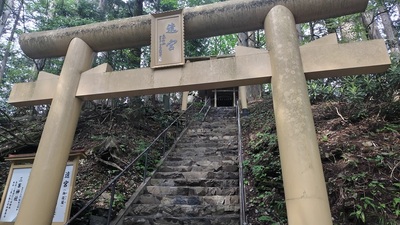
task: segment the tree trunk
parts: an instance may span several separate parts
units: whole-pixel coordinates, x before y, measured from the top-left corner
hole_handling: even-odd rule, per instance
[[[10,37],[6,47],[6,49],[4,53],[0,68],[0,84],[1,82],[3,77],[6,70],[6,66],[8,61],[8,59],[10,56],[10,52],[14,41],[14,37],[16,30],[16,28],[20,18],[20,14],[23,6],[23,2],[22,0],[19,6],[15,19],[13,27],[11,31]]]
[[[368,39],[380,39],[382,38],[378,25],[374,16],[374,13],[371,11],[367,11],[363,13],[362,14],[362,21],[367,31],[368,35]]]
[[[164,109],[165,111],[169,111],[171,110],[170,103],[170,94],[168,93],[169,94],[164,94],[163,97],[163,101]]]
[[[250,32],[238,33],[238,44],[239,46],[252,47],[254,48],[255,46],[255,37],[256,35],[254,31]],[[262,85],[249,85],[251,86],[246,86],[246,92],[248,101],[252,101],[260,97],[262,92]]]
[[[387,9],[386,10],[385,6],[380,6],[379,9],[380,16],[382,21],[384,33],[386,34],[387,43],[388,43],[390,50],[394,53],[399,53],[399,42],[391,19]]]
[[[311,41],[315,40],[315,38],[314,35],[315,37],[314,30],[314,23],[313,22],[309,22],[310,32],[310,39]]]
[[[0,24],[0,37],[2,36],[5,31],[5,26],[6,28],[7,21],[11,14],[12,8],[14,3],[13,0],[9,0],[7,1],[7,5],[5,4],[6,0],[1,0],[0,7],[0,17],[1,15]]]
[[[244,33],[239,33],[238,36],[238,44],[239,46],[243,46],[248,47],[248,33],[246,32],[242,32]]]
[[[303,40],[303,36],[301,26],[301,24],[296,24],[296,28],[298,35],[299,44],[301,44]]]

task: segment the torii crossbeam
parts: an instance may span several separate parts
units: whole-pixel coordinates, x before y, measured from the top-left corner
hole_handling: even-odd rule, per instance
[[[77,91],[76,97],[86,100],[147,95],[154,94],[230,87],[266,83],[270,82],[272,77],[269,51],[237,46],[236,51],[236,57],[188,63],[182,67],[176,67],[159,70],[155,70],[148,68],[135,69],[112,72],[110,67],[105,64],[84,72],[81,75]],[[304,71],[307,79],[312,79],[381,72],[386,70],[390,64],[384,41],[378,40],[345,44],[337,44],[336,35],[332,34],[305,45],[300,48]],[[24,106],[42,104],[50,104],[56,90],[54,88],[57,84],[59,76],[40,71],[37,82],[14,84],[12,91],[9,98],[9,103],[15,106]]]
[[[238,48],[235,57],[201,62],[187,63],[181,67],[158,69],[147,68],[112,72],[109,66],[105,65],[90,69],[94,51],[100,51],[141,46],[150,44],[150,16],[144,16],[53,31],[39,32],[22,36],[20,40],[21,47],[29,57],[38,58],[67,55],[59,77],[46,73],[41,73],[37,82],[14,85],[9,102],[17,106],[48,103],[52,104],[40,142],[25,195],[15,225],[47,225],[51,224],[58,193],[80,112],[82,100],[193,90],[198,89],[207,89],[272,82],[274,107],[278,136],[289,225],[328,225],[332,223],[326,189],[307,89],[306,78],[321,78],[335,76],[382,72],[388,68],[390,61],[382,40],[347,44],[337,44],[336,39],[331,36],[299,48],[295,23],[344,15],[364,11],[368,0],[233,0],[225,2],[191,8],[183,10],[186,38],[191,39],[259,29],[264,27],[266,31],[268,51]]]

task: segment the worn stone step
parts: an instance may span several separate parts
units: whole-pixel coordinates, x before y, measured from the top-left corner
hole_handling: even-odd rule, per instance
[[[209,122],[205,122],[198,126],[190,126],[187,131],[187,134],[237,134],[238,130],[237,124],[234,123],[236,122],[223,122],[219,123],[217,122],[213,122],[207,123]]]
[[[175,205],[235,205],[239,204],[239,195],[225,196],[218,196],[220,195],[212,196],[164,196],[162,197],[149,194],[140,195],[135,204],[152,204]]]
[[[178,148],[188,148],[207,147],[220,147],[237,149],[237,143],[226,142],[214,143],[214,141],[204,141],[188,140],[184,140],[187,142],[180,142],[175,146]]]
[[[234,122],[237,121],[236,115],[224,115],[216,116],[210,115],[212,116],[207,116],[205,120],[205,122],[214,122],[212,121],[218,122],[223,120],[224,121]]]
[[[182,138],[177,145],[178,148],[183,147],[221,147],[231,145],[237,145],[237,139],[229,140],[225,140],[223,139],[219,140],[215,140],[196,138]]]
[[[238,155],[238,151],[236,150],[226,151],[210,152],[208,153],[198,152],[195,150],[193,150],[189,152],[176,152],[170,153],[169,157],[174,158],[191,158],[195,157],[199,159],[206,159],[210,157],[218,157],[222,159],[224,159],[227,157],[235,157]]]
[[[238,149],[232,149],[226,148],[216,149],[204,150],[200,150],[196,148],[190,149],[191,148],[187,148],[183,149],[177,149],[169,154],[170,157],[174,157],[191,156],[198,156],[201,160],[201,157],[206,156],[221,156],[225,155],[230,156],[234,156],[238,155]]]
[[[229,148],[220,147],[216,146],[202,147],[198,147],[196,148],[188,146],[189,147],[186,147],[176,148],[174,152],[191,151],[195,151],[193,150],[200,152],[216,152],[220,151],[233,150]]]
[[[183,140],[176,145],[176,148],[201,148],[212,147],[230,149],[238,149],[237,141],[209,141],[211,140],[205,141],[200,141],[189,139],[185,140]]]
[[[176,160],[170,160],[168,159],[164,161],[163,165],[166,166],[190,166],[194,165],[203,166],[209,166],[228,165],[233,165],[237,164],[237,160],[224,160],[212,158],[208,159],[193,159],[193,157],[191,157],[187,159],[183,159],[178,157],[170,158],[172,159],[178,159]]]
[[[194,149],[190,151],[178,151],[170,153],[171,154],[167,157],[178,158],[191,158],[195,157],[201,159],[206,159],[209,157],[219,157],[223,159],[228,156],[229,157],[236,157],[238,154],[238,150],[231,150],[212,152],[199,152],[195,149]]]
[[[225,140],[230,141],[236,139],[237,139],[237,135],[234,134],[236,133],[215,133],[212,132],[208,133],[197,133],[187,134],[185,137],[185,139],[204,140]]]
[[[192,217],[205,216],[210,216],[231,214],[238,213],[240,209],[239,205],[174,205],[152,204],[133,204],[131,210],[128,214],[128,216],[138,216],[142,215],[143,216],[154,215],[155,217],[159,216],[163,216],[178,217],[183,215]]]
[[[238,153],[237,149],[233,149],[221,147],[203,147],[193,148],[187,147],[189,148],[179,148],[172,152],[174,154],[184,154],[182,155],[191,154],[206,154],[204,155],[213,154],[238,154]]]
[[[213,127],[215,128],[205,127],[192,127],[187,130],[187,134],[190,136],[198,134],[199,135],[218,135],[216,134],[225,135],[233,135],[237,134],[237,126],[227,125],[222,125],[224,126]]]
[[[230,172],[221,171],[217,172],[156,172],[153,176],[154,178],[161,179],[236,179],[240,178],[238,172]]]
[[[194,124],[189,127],[187,131],[189,133],[208,133],[212,132],[223,133],[227,133],[227,131],[237,131],[238,127],[236,123],[233,123],[228,121],[225,121],[221,122],[216,122],[208,123],[210,122],[205,122],[198,124]]]
[[[238,187],[202,187],[180,186],[176,187],[162,186],[147,186],[145,191],[144,193],[162,197],[168,195],[174,195],[197,196],[202,196],[223,195],[237,195],[238,193]]]
[[[206,125],[217,126],[215,125],[228,124],[229,126],[233,126],[237,125],[237,118],[235,117],[225,117],[213,118],[207,117],[206,120],[202,121],[196,121],[192,123],[193,127],[201,127]]]
[[[200,157],[194,156],[185,156],[181,155],[183,156],[177,156],[173,157],[171,156],[167,157],[166,162],[171,161],[178,161],[191,160],[195,162],[199,161],[197,160],[208,161],[226,161],[228,160],[233,161],[237,161],[238,157],[239,156],[215,156],[217,155],[211,156],[204,156]]]
[[[154,186],[168,186],[172,187],[173,186],[177,187],[179,186],[208,187],[238,187],[239,185],[239,180],[233,179],[158,179],[152,178],[149,185]]]
[[[161,172],[220,172],[218,171],[227,172],[238,172],[238,165],[223,165],[207,166],[203,166],[194,165],[190,166],[162,166],[156,171]]]
[[[240,216],[235,214],[231,215],[212,216],[200,217],[170,217],[160,216],[156,217],[152,215],[153,216],[129,216],[124,219],[123,225],[239,225],[240,221]]]
[[[205,136],[197,135],[199,136],[195,136],[189,137],[191,136],[185,136],[179,140],[178,147],[180,143],[194,143],[192,142],[208,144],[208,146],[203,146],[206,147],[217,147],[214,145],[217,145],[221,143],[227,144],[228,143],[235,143],[238,141],[237,140],[236,136],[231,136],[234,138],[228,138],[228,135],[224,140],[224,137],[220,136],[221,137],[213,136]]]

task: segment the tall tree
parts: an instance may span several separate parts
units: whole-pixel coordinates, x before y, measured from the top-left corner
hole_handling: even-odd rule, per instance
[[[0,5],[0,38],[5,31],[5,29],[8,19],[9,19],[13,8],[14,2],[13,0],[7,0],[7,4],[6,5],[6,0],[1,0]]]
[[[7,63],[9,59],[10,53],[11,52],[14,41],[14,36],[16,32],[18,23],[19,24],[21,11],[23,7],[23,0],[21,0],[21,3],[20,1],[16,14],[15,12],[15,17],[14,22],[10,35],[5,51],[3,54],[3,57],[0,68],[0,83],[2,79],[6,70]]]
[[[368,35],[368,39],[378,39],[383,38],[379,29],[379,25],[377,21],[373,11],[371,10],[367,10],[366,12],[362,13],[362,20],[365,27],[367,31]]]
[[[383,27],[383,30],[386,36],[387,42],[391,51],[395,53],[399,53],[399,41],[397,37],[398,36],[393,26],[393,24],[389,14],[389,10],[390,9],[386,8],[385,4],[381,4],[378,9],[381,19]]]
[[[255,48],[256,44],[256,32],[254,31],[250,31],[252,32],[243,32],[238,34],[238,45],[248,47]],[[246,86],[247,99],[250,101],[252,101],[258,99],[262,96],[263,85],[261,84],[257,84],[259,85],[254,85]]]

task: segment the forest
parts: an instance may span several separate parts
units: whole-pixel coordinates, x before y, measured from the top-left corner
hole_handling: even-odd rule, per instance
[[[392,63],[386,73],[308,80],[308,91],[313,110],[330,200],[334,224],[399,224],[400,218],[400,43],[400,0],[370,0],[365,12],[339,17],[297,24],[299,44],[303,45],[330,34],[336,34],[339,43],[345,43],[384,38]],[[219,2],[219,0],[5,0],[1,0],[0,7],[0,178],[4,180],[9,166],[3,160],[9,153],[18,153],[37,146],[50,104],[17,108],[6,103],[13,83],[36,81],[40,70],[59,75],[64,58],[31,59],[22,52],[18,43],[19,34],[39,31],[52,30],[161,12]],[[247,203],[250,224],[287,224],[285,209],[276,134],[272,110],[266,112],[264,108],[272,108],[270,84],[247,86],[247,97],[250,107],[250,116],[243,120],[244,133]],[[104,139],[111,140],[122,149],[137,148],[143,149],[164,125],[175,118],[174,109],[179,109],[182,93],[165,93],[156,95],[85,101],[74,147],[78,149],[87,146],[94,148],[103,144]],[[242,33],[185,41],[185,57],[203,57],[233,55],[235,45],[266,49],[264,29]],[[96,53],[93,67],[107,62],[116,71],[150,66],[150,46],[140,48],[124,49]],[[78,202],[87,199],[100,184],[77,183],[82,189],[78,194]],[[140,119],[128,123],[133,126],[127,128],[125,124],[116,125],[120,120],[133,117]],[[103,172],[92,176],[106,181],[114,172]],[[134,134],[122,137],[126,129],[135,129]],[[120,203],[127,199],[120,186]],[[126,138],[133,136],[137,139],[132,142]],[[92,165],[82,170],[89,172]],[[1,196],[4,183],[0,182]],[[82,175],[85,179],[89,180],[87,173]],[[259,120],[265,120],[266,124],[260,124]]]

